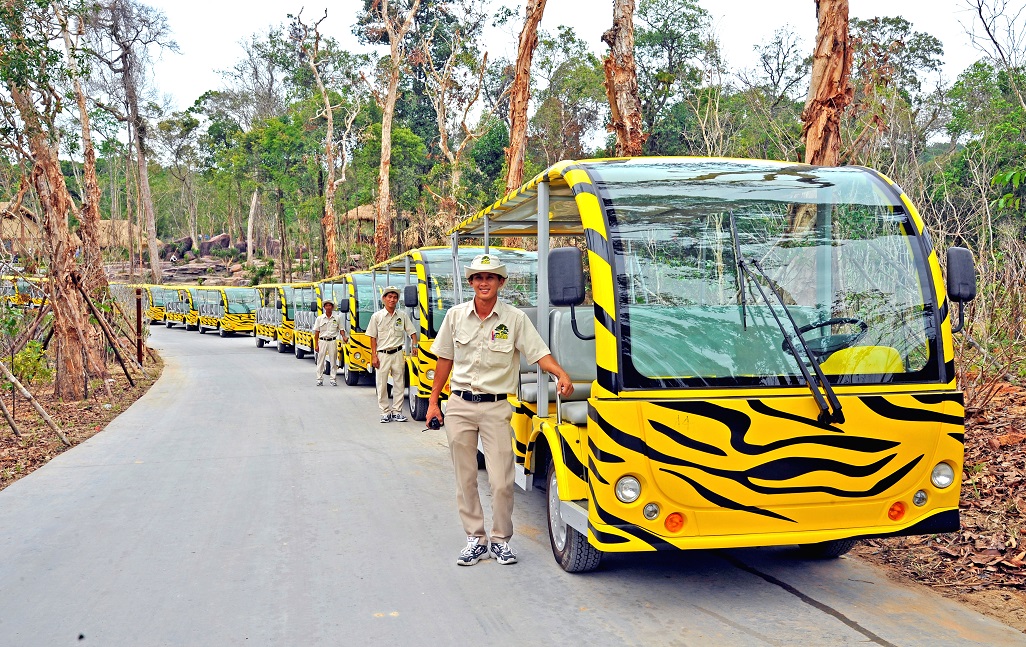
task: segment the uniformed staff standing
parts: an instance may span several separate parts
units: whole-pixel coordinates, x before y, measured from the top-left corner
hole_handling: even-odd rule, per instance
[[[404,371],[405,361],[402,351],[407,333],[413,341],[412,352],[415,356],[418,351],[416,329],[405,312],[396,309],[400,291],[395,286],[389,286],[384,289],[382,296],[383,308],[372,314],[367,329],[367,334],[370,339],[372,362],[375,372],[378,401],[382,413],[380,422],[406,422],[407,418],[402,413],[402,405],[405,389]],[[389,376],[392,376],[393,390],[392,403],[388,401],[387,384]]]
[[[316,350],[316,359],[315,363],[317,371],[317,386],[323,386],[323,366],[326,359],[330,359],[330,368],[329,373],[331,386],[337,386],[336,378],[338,338],[341,332],[339,315],[333,313],[334,303],[330,300],[325,300],[323,304],[324,312],[317,317],[313,325],[314,346]]]
[[[451,372],[451,392],[444,421],[456,476],[458,510],[469,541],[456,561],[460,565],[473,565],[490,554],[501,564],[514,564],[518,559],[508,543],[513,533],[512,519],[514,475],[514,457],[512,449],[511,408],[506,395],[516,391],[520,355],[558,378],[558,390],[563,397],[573,393],[573,385],[568,375],[556,362],[525,312],[498,300],[498,294],[507,277],[506,267],[498,257],[486,254],[474,258],[464,272],[475,292],[473,301],[450,308],[431,347],[438,360],[426,418],[443,420],[439,405],[440,392]],[[483,449],[489,483],[492,493],[492,528],[489,545],[478,488],[477,450],[479,434]]]

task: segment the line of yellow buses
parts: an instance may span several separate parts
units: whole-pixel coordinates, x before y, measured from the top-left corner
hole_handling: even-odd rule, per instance
[[[348,385],[371,373],[365,327],[385,285],[403,286],[401,303],[419,323],[421,354],[408,360],[408,397],[414,417],[422,420],[435,371],[431,343],[448,307],[472,297],[462,278],[462,266],[485,249],[503,256],[511,276],[500,295],[527,314],[576,384],[572,398],[560,398],[548,374],[523,364],[517,393],[510,394],[517,485],[546,493],[549,540],[556,561],[569,573],[595,569],[605,553],[793,545],[812,557],[839,557],[861,538],[957,531],[965,412],[955,376],[952,334],[962,328],[962,305],[976,294],[972,256],[963,248],[947,250],[946,277],[918,212],[898,186],[878,172],[859,167],[823,168],[783,162],[702,158],[628,158],[560,162],[450,230],[451,246],[414,249],[366,270],[307,284],[269,284],[250,288],[251,328],[259,348],[269,343],[300,358],[312,349],[308,328],[327,297],[342,311],[349,340],[336,358]],[[231,288],[162,289],[149,312],[172,324],[203,328],[201,304],[218,302],[205,324],[226,333]],[[536,252],[491,246],[492,238],[527,240]]]

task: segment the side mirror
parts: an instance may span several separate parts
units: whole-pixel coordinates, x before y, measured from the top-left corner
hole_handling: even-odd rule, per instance
[[[548,265],[548,280],[550,303],[555,306],[573,306],[583,303],[585,296],[585,282],[581,250],[576,247],[564,247],[551,250],[549,254]]]
[[[279,310],[282,308],[282,304],[281,300],[276,300],[275,303],[275,308]]]
[[[415,309],[418,305],[418,285],[407,285],[404,289],[404,306],[409,309]]]
[[[348,298],[341,298],[336,305],[338,311],[343,314],[348,314],[350,311],[350,304]]]
[[[315,313],[319,312],[318,311],[318,307],[316,303],[311,303],[309,307],[309,311]]]
[[[977,284],[973,258],[970,250],[962,247],[952,247],[947,250],[947,269],[946,284],[949,301],[959,303],[958,322],[952,325],[952,334],[962,331],[964,324],[964,303],[971,301],[977,296]]]

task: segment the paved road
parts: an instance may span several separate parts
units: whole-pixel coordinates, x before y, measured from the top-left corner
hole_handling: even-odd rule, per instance
[[[1026,645],[1026,636],[926,591],[894,585],[879,571],[852,558],[817,564],[795,561],[785,548],[610,557],[599,572],[583,575],[563,574],[550,556],[541,494],[518,494],[514,543],[522,563],[506,567],[489,560],[467,569],[454,565],[465,540],[456,515],[451,469],[441,433],[421,433],[421,423],[379,425],[371,387],[314,388],[312,362],[255,348],[251,338],[228,339],[158,328],[151,343],[168,359],[164,375],[149,393],[100,434],[0,493],[0,646],[447,645],[585,644],[590,645]]]

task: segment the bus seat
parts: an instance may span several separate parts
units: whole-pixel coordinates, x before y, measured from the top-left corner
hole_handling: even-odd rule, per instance
[[[896,349],[886,346],[855,346],[836,351],[820,364],[824,374],[835,375],[868,374],[892,374],[906,372],[900,355]]]
[[[572,330],[570,308],[554,308],[550,314],[550,349],[554,358],[567,373],[575,384],[582,382],[591,383],[597,376],[595,339],[581,340]],[[594,309],[585,307],[575,308],[578,331],[587,336],[594,336],[595,324]]]

